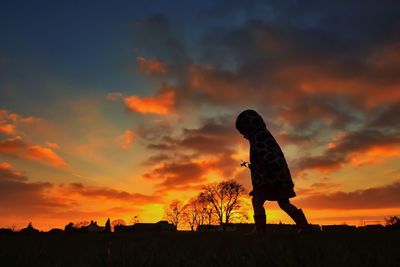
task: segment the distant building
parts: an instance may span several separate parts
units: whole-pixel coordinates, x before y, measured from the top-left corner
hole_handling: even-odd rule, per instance
[[[342,225],[322,225],[322,231],[327,232],[335,232],[352,231],[356,231],[358,227],[344,224]]]
[[[87,226],[81,228],[86,228],[89,233],[100,232],[104,231],[104,227],[102,226],[97,225],[97,222],[95,221],[91,221],[91,223]]]
[[[379,224],[372,224],[368,225],[360,226],[358,228],[359,230],[370,231],[380,231],[385,229],[385,227],[383,225]]]
[[[133,225],[127,225],[129,226],[121,225],[116,225],[114,228],[114,232],[141,232],[156,231],[154,232],[161,231],[168,231],[172,232],[177,230],[175,226],[171,224],[166,221],[160,221],[156,223],[137,223]]]

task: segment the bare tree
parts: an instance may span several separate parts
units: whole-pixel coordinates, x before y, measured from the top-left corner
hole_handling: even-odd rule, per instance
[[[203,192],[201,192],[198,196],[198,202],[200,206],[201,210],[201,214],[200,218],[199,225],[209,225],[218,223],[218,218],[213,205],[209,200],[208,195]]]
[[[181,202],[180,201],[175,199],[171,203],[165,210],[165,216],[169,222],[173,224],[177,228],[180,221],[182,213],[183,206]]]
[[[211,203],[217,215],[220,224],[232,222],[231,221],[236,218],[238,219],[244,214],[241,210],[241,198],[244,192],[244,187],[235,181],[234,180],[231,180],[209,185],[208,185],[203,188],[203,197]]]
[[[202,212],[202,206],[198,198],[193,196],[183,208],[182,213],[182,217],[183,221],[187,223],[192,231],[194,231],[200,223],[201,222]]]
[[[138,215],[135,215],[132,220],[132,224],[134,225],[140,222],[140,219]]]

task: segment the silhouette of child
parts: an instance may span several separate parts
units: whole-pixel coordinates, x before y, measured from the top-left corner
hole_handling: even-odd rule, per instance
[[[266,127],[265,123],[261,116],[254,110],[245,110],[238,115],[236,122],[236,129],[250,142],[250,162],[249,166],[251,173],[251,178],[253,189],[249,194],[252,198],[252,203],[254,211],[255,230],[259,233],[265,231],[266,223],[266,214],[263,206],[265,201],[277,201],[280,208],[288,214],[293,219],[300,230],[308,229],[309,225],[303,211],[290,203],[289,198],[295,197],[294,186],[288,166],[283,153],[278,144]]]

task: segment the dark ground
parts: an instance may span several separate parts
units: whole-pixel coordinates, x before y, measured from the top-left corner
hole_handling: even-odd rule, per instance
[[[29,235],[16,234],[8,235],[4,234],[0,235],[0,266],[116,266],[202,266],[206,267],[219,266],[330,266],[400,266],[400,231],[358,232],[347,233],[329,233],[323,232],[299,235],[292,233],[270,233],[263,236],[248,236],[238,233],[195,233],[187,232],[165,233],[129,233],[107,234],[52,234],[44,233]]]

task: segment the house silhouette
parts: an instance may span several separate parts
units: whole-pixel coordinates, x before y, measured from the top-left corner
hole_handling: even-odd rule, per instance
[[[160,221],[156,223],[137,223],[133,225],[127,225],[129,226],[121,225],[116,225],[114,228],[114,232],[136,232],[161,231],[165,231],[170,232],[175,231],[177,230],[175,226],[171,224],[166,221]]]

